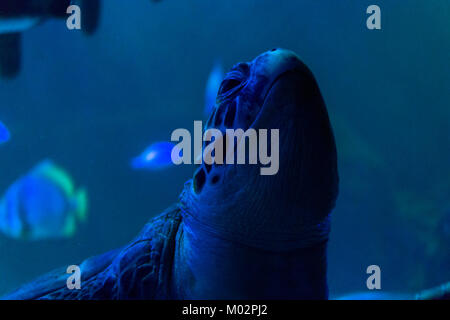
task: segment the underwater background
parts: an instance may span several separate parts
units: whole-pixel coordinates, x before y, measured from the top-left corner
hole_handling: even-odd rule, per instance
[[[332,231],[328,249],[330,296],[366,290],[366,267],[373,264],[381,266],[382,290],[396,292],[415,292],[450,280],[450,4],[447,0],[426,1],[244,0],[207,1],[203,0],[166,0],[156,3],[145,1],[104,0],[100,27],[92,37],[84,37],[80,31],[68,31],[63,20],[52,20],[27,31],[23,38],[23,62],[21,74],[14,80],[0,79],[0,119],[11,131],[11,140],[0,146],[0,193],[44,158],[51,158],[68,171],[77,185],[86,188],[89,200],[87,221],[79,225],[73,237],[63,240],[28,241],[0,236],[0,294],[8,292],[21,284],[57,267],[80,263],[85,258],[124,245],[134,237],[148,220],[176,201],[185,181],[192,176],[194,167],[180,166],[154,171],[135,171],[130,166],[130,160],[153,142],[170,140],[171,132],[178,128],[192,129],[194,120],[204,120],[204,92],[209,73],[218,59],[222,61],[226,71],[237,62],[250,60],[275,46],[294,50],[314,73],[327,105],[337,142],[340,176],[340,194],[332,218]],[[366,8],[372,4],[380,5],[382,14],[382,30],[368,30]]]

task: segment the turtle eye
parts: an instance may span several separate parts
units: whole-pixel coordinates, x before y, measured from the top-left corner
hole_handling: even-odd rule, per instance
[[[221,95],[225,94],[239,86],[239,85],[243,82],[237,79],[227,79],[223,81],[219,91],[220,96]]]
[[[223,81],[219,90],[219,95],[223,96],[227,96],[232,93],[236,92],[238,88],[242,88],[245,81],[248,77],[250,71],[250,67],[245,63],[241,63],[234,66]]]

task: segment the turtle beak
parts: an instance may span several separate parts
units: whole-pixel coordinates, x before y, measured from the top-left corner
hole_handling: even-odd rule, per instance
[[[256,58],[253,62],[255,66],[256,77],[263,77],[268,78],[262,94],[263,97],[261,109],[251,126],[256,129],[264,128],[271,129],[275,124],[280,125],[283,119],[295,118],[301,115],[302,111],[302,106],[318,103],[323,103],[319,89],[312,73],[293,51],[282,49],[274,49]],[[317,99],[321,101],[311,101]]]
[[[273,49],[265,53],[258,57],[252,62],[254,66],[255,78],[267,78],[266,83],[265,90],[263,90],[263,94],[267,95],[273,85],[281,76],[287,72],[296,70],[302,73],[309,74],[311,73],[307,67],[294,52],[284,49]]]

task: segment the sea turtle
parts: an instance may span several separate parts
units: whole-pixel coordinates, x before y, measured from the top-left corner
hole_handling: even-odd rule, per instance
[[[26,30],[50,18],[63,18],[68,17],[67,10],[71,4],[79,5],[82,10],[82,31],[87,34],[91,34],[97,29],[100,13],[100,0],[0,0],[0,76],[8,78],[11,78],[17,75],[20,69],[21,61],[21,33]]]
[[[185,185],[178,202],[150,221],[136,238],[124,247],[87,260],[81,264],[81,289],[68,289],[66,268],[54,271],[4,297],[8,299],[269,299],[326,299],[328,295],[326,275],[326,246],[330,228],[330,215],[338,193],[338,177],[335,141],[325,105],[314,76],[298,56],[289,50],[274,49],[259,56],[250,62],[236,64],[226,76],[218,93],[217,103],[204,129],[215,127],[224,132],[226,128],[241,129],[279,129],[279,172],[274,175],[260,175],[261,165],[245,164],[201,165]]]

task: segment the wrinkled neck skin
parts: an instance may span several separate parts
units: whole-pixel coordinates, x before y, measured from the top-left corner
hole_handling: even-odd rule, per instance
[[[172,299],[208,299],[285,299],[290,300],[301,299],[316,300],[329,298],[326,277],[326,242],[321,243],[309,248],[304,248],[287,251],[269,251],[250,247],[224,239],[198,230],[194,231],[183,223],[177,235],[177,246],[175,252],[175,260],[172,277]]]

